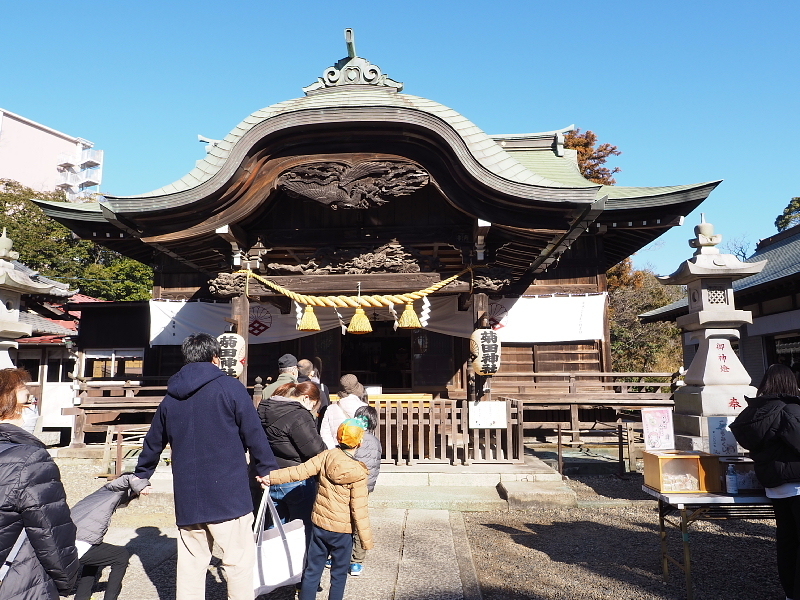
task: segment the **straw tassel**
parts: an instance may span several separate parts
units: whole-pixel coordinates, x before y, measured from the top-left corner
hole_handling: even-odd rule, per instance
[[[315,314],[313,306],[307,305],[305,308],[303,316],[297,328],[300,331],[320,331],[318,320]]]
[[[403,312],[398,321],[398,327],[408,329],[418,329],[422,328],[420,321],[416,313],[415,314],[413,303],[407,303]]]
[[[372,332],[372,328],[368,318],[363,308],[360,307],[356,309],[354,314],[347,329],[348,333],[357,334],[363,334]]]

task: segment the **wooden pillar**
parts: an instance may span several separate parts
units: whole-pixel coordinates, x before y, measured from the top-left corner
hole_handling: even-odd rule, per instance
[[[245,341],[245,361],[243,369],[239,379],[246,387],[247,383],[247,378],[249,355],[249,304],[249,300],[245,293],[241,294],[233,298],[231,303],[232,311],[232,321],[234,321],[236,333],[242,336]]]

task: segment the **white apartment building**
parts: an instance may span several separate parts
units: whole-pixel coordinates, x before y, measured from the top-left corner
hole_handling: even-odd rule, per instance
[[[14,180],[37,191],[47,191],[64,190],[69,201],[80,201],[85,196],[98,192],[102,179],[103,151],[94,149],[93,143],[85,139],[68,135],[4,109],[0,108],[0,178]]]

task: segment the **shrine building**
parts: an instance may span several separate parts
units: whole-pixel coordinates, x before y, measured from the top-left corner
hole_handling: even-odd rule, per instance
[[[579,173],[576,151],[564,148],[564,134],[573,127],[538,133],[488,135],[464,116],[432,100],[404,93],[403,85],[357,54],[351,35],[347,55],[305,88],[303,96],[255,111],[221,140],[208,140],[206,156],[185,176],[156,190],[132,196],[105,196],[97,203],[37,202],[47,214],[79,236],[156,268],[152,302],[107,302],[73,306],[83,312],[78,342],[81,377],[119,380],[166,378],[181,367],[180,343],[192,331],[247,333],[247,383],[276,374],[277,357],[288,352],[317,362],[325,382],[335,391],[340,375],[354,372],[364,384],[388,392],[427,393],[436,398],[465,399],[475,394],[468,338],[478,326],[494,328],[502,344],[498,373],[525,381],[526,373],[611,372],[605,270],[657,239],[701,203],[720,182],[654,187],[607,186],[590,182]],[[356,312],[363,310],[370,332],[345,332]],[[304,330],[309,305],[318,323]],[[407,309],[421,321],[404,320]]]

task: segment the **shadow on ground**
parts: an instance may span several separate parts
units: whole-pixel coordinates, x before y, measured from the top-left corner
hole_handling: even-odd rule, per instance
[[[672,565],[667,583],[662,578],[657,512],[641,505],[626,511],[619,509],[601,516],[602,510],[573,510],[574,520],[567,511],[528,511],[524,513],[474,513],[470,515],[469,535],[484,600],[592,600],[602,598],[641,600],[682,600],[686,597],[684,573]],[[774,523],[770,521],[697,522],[690,532],[695,598],[705,600],[752,600],[783,597],[778,581],[775,563]],[[674,529],[668,532],[668,546],[672,556],[682,557],[683,548],[679,532]]]
[[[640,489],[644,482],[643,475],[639,473],[628,473],[623,476],[613,474],[569,476],[569,485],[578,492],[580,497],[581,486],[587,488],[587,492],[600,497],[619,500],[640,501],[650,500],[654,498]]]

